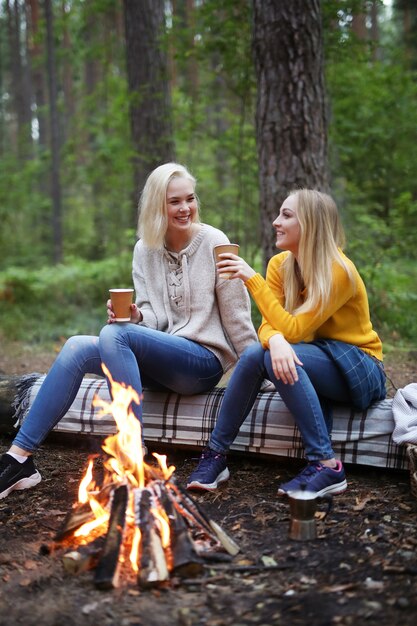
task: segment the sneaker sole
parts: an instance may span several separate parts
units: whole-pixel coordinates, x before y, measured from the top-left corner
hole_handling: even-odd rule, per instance
[[[343,492],[347,489],[347,480],[342,481],[342,482],[326,487],[319,491],[314,492],[318,498],[325,495],[337,495]],[[278,489],[277,494],[280,496],[287,496],[288,492],[282,489]]]
[[[227,467],[222,471],[214,482],[210,484],[205,484],[198,481],[193,481],[187,484],[186,489],[190,490],[213,491],[217,489],[220,484],[228,480],[230,476],[230,473]]]
[[[340,483],[332,485],[328,487],[324,488],[316,493],[318,497],[326,495],[337,495],[343,492],[347,489],[347,481],[345,480]]]
[[[38,471],[30,477],[25,477],[4,491],[0,495],[0,499],[7,497],[12,491],[17,490],[22,490],[34,487],[42,480],[40,473]]]

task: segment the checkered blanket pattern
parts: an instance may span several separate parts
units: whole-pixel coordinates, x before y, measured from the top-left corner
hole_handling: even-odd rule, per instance
[[[356,412],[345,406],[335,406],[332,439],[335,451],[342,462],[386,468],[409,469],[405,446],[396,445],[392,439],[394,424],[391,399],[373,404],[366,412]],[[145,389],[143,400],[145,441],[199,447],[205,445],[217,418],[225,389],[218,387],[206,394],[183,396],[170,392]],[[301,438],[291,415],[277,392],[260,392],[252,410],[245,421],[233,445],[232,450],[291,458],[303,458],[303,448]],[[58,432],[75,433],[104,436],[115,433],[116,426],[112,415],[98,416],[98,411],[92,404],[95,394],[109,403],[110,397],[105,380],[85,377],[72,407],[54,429]],[[40,377],[33,385],[30,391],[29,406],[33,401],[45,377]]]

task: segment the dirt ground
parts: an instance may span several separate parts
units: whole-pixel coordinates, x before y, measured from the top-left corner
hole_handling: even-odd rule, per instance
[[[64,571],[62,557],[68,546],[54,544],[54,536],[74,501],[91,442],[60,439],[47,440],[35,459],[44,479],[35,489],[12,494],[0,503],[0,625],[51,626],[93,625],[110,626],[181,626],[306,625],[313,626],[342,625],[415,626],[417,619],[417,500],[411,495],[409,473],[347,466],[349,489],[333,500],[333,507],[326,520],[318,520],[318,539],[308,542],[295,541],[288,538],[289,514],[288,502],[276,496],[277,484],[293,475],[301,466],[296,462],[278,462],[234,454],[230,460],[231,480],[215,494],[204,494],[194,497],[206,514],[219,523],[240,547],[240,553],[229,562],[215,562],[205,565],[204,574],[195,579],[174,579],[165,588],[141,591],[130,577],[122,578],[120,587],[109,592],[95,589],[91,570],[75,576]],[[0,372],[14,374],[47,370],[54,355],[9,344],[1,347]],[[417,380],[416,353],[391,354],[386,362],[387,372],[398,388]],[[175,475],[183,483],[195,465],[196,453],[165,448],[169,462],[177,467]],[[0,453],[7,449],[11,439],[0,437]]]

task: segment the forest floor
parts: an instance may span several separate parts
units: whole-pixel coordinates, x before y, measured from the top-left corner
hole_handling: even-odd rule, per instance
[[[143,591],[127,575],[116,590],[96,590],[91,570],[74,576],[65,571],[62,560],[66,547],[54,544],[54,536],[75,500],[79,482],[85,468],[89,444],[56,439],[45,443],[35,458],[43,479],[36,489],[13,493],[0,503],[0,626],[73,626],[77,625],[124,626],[228,626],[258,625],[313,626],[342,625],[415,626],[417,619],[417,500],[411,495],[409,472],[347,466],[349,488],[344,494],[334,498],[332,510],[325,520],[318,519],[318,539],[308,542],[298,542],[288,538],[289,514],[288,502],[276,496],[277,484],[293,475],[301,466],[297,461],[274,461],[239,455],[230,457],[231,480],[216,493],[197,495],[195,499],[207,515],[219,523],[241,548],[231,562],[209,563],[197,579],[174,579],[163,588]],[[19,374],[47,370],[54,355],[4,342],[0,359],[0,373]],[[416,353],[407,352],[391,353],[386,361],[387,372],[398,388],[417,381]],[[195,465],[196,452],[167,448],[168,462],[176,466],[175,476],[183,483]],[[11,439],[0,437],[0,453],[7,449]]]

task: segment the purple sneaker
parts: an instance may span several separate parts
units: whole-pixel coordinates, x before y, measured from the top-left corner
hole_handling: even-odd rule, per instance
[[[305,491],[315,492],[317,496],[323,496],[327,494],[335,495],[344,491],[347,487],[347,483],[344,469],[341,462],[337,460],[337,464],[335,468],[331,468],[320,462],[311,462],[293,479],[286,483],[281,484],[278,490],[278,495],[287,495],[289,491],[307,490]]]
[[[197,469],[191,475],[187,483],[187,490],[203,490],[212,491],[216,489],[220,483],[228,480],[230,475],[227,465],[226,455],[213,451],[207,446],[202,453]]]

